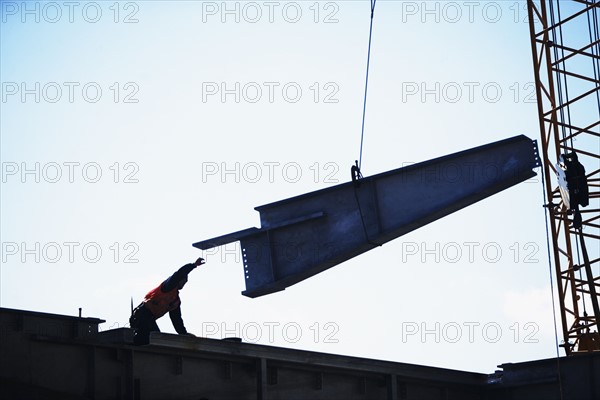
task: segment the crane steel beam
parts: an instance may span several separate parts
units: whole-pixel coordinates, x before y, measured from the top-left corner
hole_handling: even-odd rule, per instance
[[[246,288],[243,294],[250,297],[256,297],[279,291],[376,247],[536,175],[532,170],[539,165],[536,142],[522,135],[512,138],[335,186],[255,208],[260,214],[261,228],[251,228],[196,243],[193,246],[204,250],[239,240],[243,258]]]
[[[598,28],[600,17],[600,0],[577,1],[527,0],[530,35],[541,137],[540,150],[543,160],[543,172],[545,179],[550,230],[563,336],[563,346],[567,355],[583,351],[600,350],[600,234],[598,222],[600,218],[600,130],[600,40]],[[575,215],[561,198],[557,176],[559,158],[566,153],[575,153],[585,169],[589,188],[589,206],[581,210],[583,217],[581,230],[576,229],[574,222]]]

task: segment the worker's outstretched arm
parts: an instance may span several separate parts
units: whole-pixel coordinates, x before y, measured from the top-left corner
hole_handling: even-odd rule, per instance
[[[160,289],[164,292],[168,292],[176,288],[181,280],[185,279],[187,276],[196,266],[195,264],[186,264],[177,271],[163,282]]]
[[[182,308],[178,307],[177,308],[169,313],[170,318],[175,329],[178,334],[187,334],[187,331],[185,327],[182,318],[181,309]]]
[[[164,292],[170,291],[176,288],[181,280],[185,279],[190,272],[195,268],[200,265],[204,264],[204,258],[198,258],[194,263],[190,263],[183,266],[177,271],[163,282],[160,289]]]

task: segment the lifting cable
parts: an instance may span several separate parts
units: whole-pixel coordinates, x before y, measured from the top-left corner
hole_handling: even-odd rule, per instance
[[[600,79],[600,29],[598,26],[598,11],[600,8],[600,1],[594,0],[591,6],[587,9],[586,14],[588,25],[588,34],[592,45],[590,48],[592,55],[591,60],[594,73],[594,79],[596,82],[596,98],[599,120],[600,118],[600,87],[598,83]],[[581,249],[583,253],[584,260],[586,267],[586,274],[592,274],[587,278],[592,280],[592,286],[594,283],[594,278],[587,254],[583,232],[583,226],[580,225],[578,230],[581,237]],[[592,306],[594,309],[595,318],[600,318],[598,314],[598,306],[592,297]],[[579,260],[579,236],[576,236],[577,240],[577,258],[580,269],[582,264]],[[584,317],[587,317],[587,312],[584,299],[583,306]],[[598,327],[598,332],[600,332],[600,321],[596,320],[596,324]],[[579,271],[580,280],[581,278],[581,268]]]
[[[563,393],[560,369],[560,355],[558,337],[558,329],[556,319],[556,306],[550,247],[550,236],[549,232],[548,219],[552,218],[552,214],[546,215],[549,211],[548,209],[545,213],[545,222],[547,249],[548,267],[552,304],[552,315],[555,339],[556,359],[557,374],[559,387],[560,398],[563,399]],[[566,64],[564,58],[564,50],[562,40],[562,24],[559,27],[563,61],[559,62],[559,55],[557,46],[558,40],[556,30],[555,14],[553,4],[553,0],[549,0],[549,4],[552,29],[552,44],[555,62],[557,60],[557,69],[566,70]],[[557,70],[556,81],[556,88],[558,96],[558,102],[560,119],[562,123],[561,128],[563,141],[566,141],[565,117],[563,103],[562,80],[561,74]],[[544,173],[542,171],[542,187],[544,204],[547,204],[546,191],[546,186]],[[566,88],[567,83],[565,75],[565,85],[567,100],[568,103],[568,91]],[[560,7],[558,4],[558,16],[560,21]],[[570,121],[570,112],[567,116],[569,120],[568,124],[571,126]],[[573,140],[571,136],[571,147],[573,148]],[[565,348],[570,344],[565,343]]]
[[[560,359],[558,337],[558,331],[556,319],[556,311],[555,296],[553,278],[552,265],[550,247],[550,236],[548,223],[548,219],[553,217],[548,211],[548,207],[544,207],[544,215],[546,235],[548,266],[552,303],[552,315],[554,330],[556,354],[557,370],[557,374],[559,387],[560,399],[563,399],[563,393],[560,369]],[[542,188],[544,203],[542,204],[547,205],[545,178],[543,170],[540,174],[542,177]],[[565,346],[569,345],[565,342]]]
[[[600,82],[600,30],[598,16],[598,12],[600,9],[600,1],[595,1],[594,6],[589,8],[587,12],[588,28],[590,40],[590,43],[597,43],[593,46],[591,48],[594,77],[596,82]],[[600,86],[596,92],[596,94],[599,116],[600,121]],[[599,266],[599,276],[600,274],[600,264]],[[590,12],[591,14],[591,22],[590,19]],[[592,31],[592,26],[594,27]]]
[[[566,122],[569,127],[569,132],[571,144],[571,148],[574,148],[571,126],[571,118],[569,106],[563,107],[563,96],[567,104],[569,101],[569,96],[566,70],[566,66],[562,28],[562,23],[558,27],[558,36],[556,32],[556,25],[554,7],[554,0],[550,0],[549,4],[552,29],[552,44],[555,62],[557,62],[557,67],[556,84],[558,95],[558,102],[560,118],[562,123],[561,126],[563,141],[565,141],[567,136],[565,124]],[[559,0],[556,0],[557,6],[557,15],[560,22],[561,20],[560,4]],[[560,43],[560,55],[557,44]],[[564,80],[564,97],[563,94],[563,78]],[[565,108],[567,114],[565,119]]]
[[[359,160],[357,165],[358,169],[358,173],[360,174],[360,169],[362,165],[362,156],[363,146],[364,132],[366,109],[367,97],[367,93],[369,73],[370,60],[371,46],[372,37],[373,21],[376,0],[370,0],[370,8],[371,12],[370,17],[370,25],[368,45],[366,73],[363,108],[362,123],[361,134],[360,147]]]
[[[565,123],[568,124],[569,129],[570,145],[572,152],[576,153],[574,145],[574,141],[572,129],[571,117],[569,105],[568,78],[566,74],[567,67],[566,65],[564,48],[562,24],[558,26],[558,36],[556,32],[556,26],[554,6],[554,1],[550,0],[549,4],[552,28],[552,35],[554,59],[557,64],[556,86],[558,94],[558,104],[561,123],[561,127],[563,142],[566,142],[567,134]],[[575,234],[575,244],[577,259],[577,265],[581,266],[579,235]],[[557,6],[557,12],[558,20],[562,22],[559,0],[556,0]],[[586,304],[585,299],[582,301],[583,307],[584,315],[587,316]],[[583,273],[580,268],[578,269],[579,279],[583,281]],[[564,97],[563,94],[563,79],[564,81]],[[566,109],[566,121],[565,118],[565,107]],[[560,55],[558,48],[560,45]],[[563,107],[566,102],[567,106]],[[565,101],[563,103],[563,96]],[[594,73],[596,72],[594,67]],[[561,71],[565,72],[561,74]]]
[[[355,165],[351,169],[352,180],[354,185],[354,193],[364,233],[367,243],[376,246],[381,246],[382,244],[373,242],[369,237],[362,209],[358,195],[358,189],[360,186],[360,180],[363,177],[360,169],[362,164],[362,155],[363,149],[364,131],[366,111],[367,95],[369,72],[371,48],[374,12],[376,3],[376,0],[370,0],[370,24],[368,46],[365,84],[362,121],[360,147],[359,160],[355,161]]]
[[[600,81],[600,45],[598,42],[600,39],[600,31],[598,17],[598,11],[600,8],[600,1],[596,1],[593,6],[588,9],[586,13],[588,22],[588,28],[590,40],[590,43],[597,43],[591,47],[594,76],[596,82]],[[596,94],[600,119],[600,90],[596,90]],[[590,13],[591,15],[591,21],[590,18]],[[594,27],[592,31],[592,26]]]

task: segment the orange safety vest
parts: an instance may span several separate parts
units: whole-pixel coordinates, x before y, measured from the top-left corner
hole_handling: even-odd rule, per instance
[[[144,299],[144,304],[150,311],[156,320],[167,313],[176,309],[180,306],[181,302],[179,296],[179,289],[176,288],[168,292],[163,292],[161,289],[162,284],[156,288],[147,293]]]

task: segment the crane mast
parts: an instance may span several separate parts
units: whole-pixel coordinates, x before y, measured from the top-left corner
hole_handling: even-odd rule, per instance
[[[600,312],[599,308],[600,278],[600,67],[600,0],[574,0],[569,2],[554,0],[528,0],[527,4],[541,138],[539,151],[542,159],[547,202],[549,234],[551,240],[565,353],[569,355],[579,352],[600,350]]]

